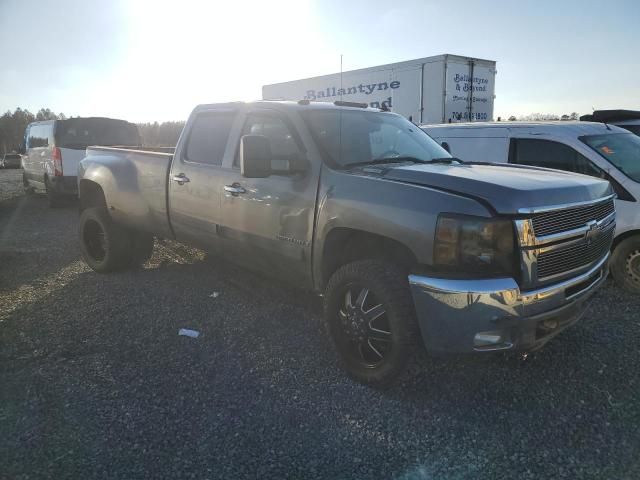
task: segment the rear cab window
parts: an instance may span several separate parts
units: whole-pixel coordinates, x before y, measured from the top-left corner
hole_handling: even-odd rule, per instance
[[[210,111],[202,112],[196,115],[191,126],[189,135],[183,155],[183,159],[188,162],[209,165],[222,165],[230,132],[236,115],[235,111],[224,110],[226,111]]]

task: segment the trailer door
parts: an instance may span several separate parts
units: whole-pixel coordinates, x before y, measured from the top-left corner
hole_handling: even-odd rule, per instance
[[[490,66],[471,60],[458,61],[450,60],[446,67],[446,92],[444,114],[444,123],[450,123],[476,121],[488,121],[493,120],[493,107],[495,70]]]

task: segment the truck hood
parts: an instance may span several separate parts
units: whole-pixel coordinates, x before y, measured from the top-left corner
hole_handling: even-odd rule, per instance
[[[421,185],[454,192],[466,196],[483,200],[491,205],[499,214],[516,214],[522,209],[551,206],[595,200],[613,193],[608,182],[594,177],[542,168],[499,164],[413,164],[409,165],[399,164],[383,168],[371,167],[361,169],[361,173],[399,182]]]

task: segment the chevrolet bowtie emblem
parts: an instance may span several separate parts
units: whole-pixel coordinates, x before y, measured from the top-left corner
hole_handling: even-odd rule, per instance
[[[591,243],[600,235],[601,231],[600,227],[598,226],[597,222],[593,221],[592,221],[587,224],[588,229],[585,235],[586,242],[589,244]]]

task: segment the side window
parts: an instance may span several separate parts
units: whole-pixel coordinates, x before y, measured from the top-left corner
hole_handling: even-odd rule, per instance
[[[184,157],[186,161],[204,164],[217,165],[221,165],[223,160],[227,142],[235,115],[235,112],[226,111],[224,112],[206,112],[198,114],[192,125],[188,140],[186,145]]]
[[[300,149],[292,132],[285,122],[278,115],[267,113],[253,113],[248,115],[247,119],[241,135],[264,135],[269,141],[274,159],[292,159],[300,153]],[[234,161],[234,166],[239,166],[239,147]]]
[[[561,143],[547,140],[529,139],[513,139],[510,151],[510,157],[509,162],[513,163],[543,167],[578,173],[600,177],[602,173],[600,169],[596,166],[588,159],[569,146]]]

